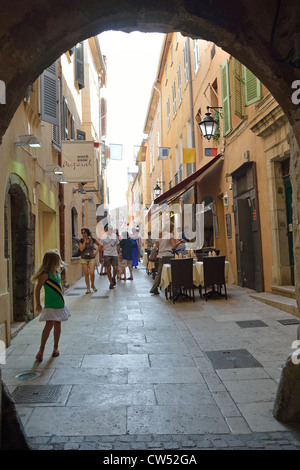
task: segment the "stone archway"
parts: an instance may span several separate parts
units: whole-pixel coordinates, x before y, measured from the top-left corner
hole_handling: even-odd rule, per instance
[[[34,216],[31,214],[26,185],[18,176],[13,174],[9,178],[6,189],[6,195],[4,205],[5,209],[4,214],[5,221],[4,226],[5,230],[4,239],[4,253],[8,263],[8,281],[8,289],[11,295],[11,303],[12,307],[11,320],[15,322],[29,321],[32,315],[33,287],[31,280],[30,280],[33,273],[34,259]]]
[[[114,0],[91,0],[85,4],[78,0],[61,2],[60,0],[28,0],[24,2],[18,2],[17,9],[14,1],[8,2],[1,7],[0,20],[0,79],[6,84],[6,104],[0,106],[0,140],[3,135],[28,86],[50,65],[63,53],[80,41],[106,30],[113,29],[129,32],[137,30],[144,32],[166,32],[179,31],[186,35],[211,40],[242,62],[264,83],[281,106],[294,130],[299,145],[300,141],[300,106],[292,101],[292,85],[300,76],[300,70],[290,65],[294,47],[295,33],[299,29],[300,3],[293,0],[273,0],[263,3],[259,0],[234,0],[207,2],[196,0],[175,0],[169,3],[162,0],[128,0],[121,2]]]
[[[295,68],[291,63],[295,49],[295,38],[300,37],[295,34],[299,29],[300,3],[293,0],[270,0],[266,3],[259,0],[217,0],[212,1],[188,0],[126,0],[122,2],[115,0],[91,0],[85,4],[80,0],[65,1],[55,0],[26,0],[26,2],[7,2],[1,6],[0,17],[0,79],[6,86],[6,104],[0,104],[0,142],[29,85],[50,65],[63,53],[80,41],[110,29],[128,32],[134,31],[149,32],[169,32],[178,31],[187,36],[211,40],[245,65],[264,83],[282,108],[291,126],[290,137],[294,219],[295,223],[294,238],[296,299],[300,307],[300,231],[298,227],[300,218],[300,150],[300,68]]]

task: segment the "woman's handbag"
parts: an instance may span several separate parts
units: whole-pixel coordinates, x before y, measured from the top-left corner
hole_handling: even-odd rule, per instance
[[[157,261],[158,250],[156,247],[152,249],[149,256],[149,261],[153,262]]]

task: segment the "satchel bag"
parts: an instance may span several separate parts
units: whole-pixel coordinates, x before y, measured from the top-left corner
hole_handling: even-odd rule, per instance
[[[158,252],[157,248],[153,248],[150,253],[149,257],[149,261],[153,262],[157,261],[158,253]]]

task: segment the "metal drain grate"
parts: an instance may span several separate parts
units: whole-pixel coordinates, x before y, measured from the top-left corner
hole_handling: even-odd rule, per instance
[[[249,320],[247,321],[236,321],[236,324],[242,328],[248,328],[261,327],[265,327],[269,326],[262,321],[260,320]]]
[[[91,296],[91,299],[107,299],[110,297],[108,296],[98,296],[100,295],[96,296],[98,295],[95,295]]]
[[[215,370],[220,369],[248,368],[261,367],[263,366],[252,356],[250,352],[245,349],[238,349],[236,350],[210,351],[206,351],[205,353],[212,365]]]
[[[277,321],[283,325],[295,325],[299,324],[299,322],[296,318],[294,319],[293,318],[289,319],[279,320]]]
[[[65,295],[69,296],[78,296],[81,294],[79,293],[69,293]]]
[[[39,385],[31,386],[18,386],[12,394],[13,400],[14,398],[15,403],[21,404],[28,403],[54,403],[57,401],[63,385]]]

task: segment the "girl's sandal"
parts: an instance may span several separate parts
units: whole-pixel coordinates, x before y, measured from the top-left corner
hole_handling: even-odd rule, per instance
[[[97,288],[93,285],[91,286],[94,292],[97,292]]]
[[[43,361],[43,354],[42,353],[38,353],[36,356],[36,361],[41,362]]]
[[[92,291],[88,290],[87,289],[86,294],[90,294],[91,292]]]
[[[52,357],[58,357],[60,355],[59,351],[56,351],[52,353]]]

